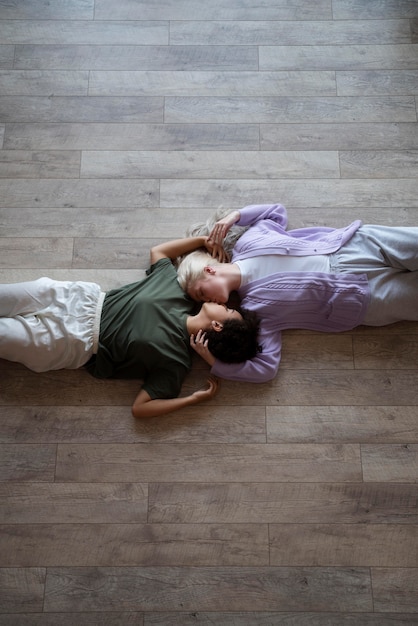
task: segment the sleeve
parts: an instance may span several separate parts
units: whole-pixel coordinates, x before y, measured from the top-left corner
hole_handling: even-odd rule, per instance
[[[281,357],[281,331],[272,332],[264,328],[261,322],[259,337],[259,342],[262,347],[262,351],[254,358],[238,364],[230,364],[222,362],[217,359],[211,370],[212,374],[221,378],[230,380],[257,383],[263,383],[272,380],[277,374]]]
[[[248,226],[256,223],[260,221],[269,219],[279,224],[282,228],[286,229],[288,224],[288,219],[287,212],[284,206],[280,204],[274,204],[272,205],[249,205],[239,210],[240,214],[240,218],[236,224],[240,226]]]

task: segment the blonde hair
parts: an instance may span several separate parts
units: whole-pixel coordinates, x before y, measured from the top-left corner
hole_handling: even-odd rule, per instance
[[[220,262],[212,257],[205,249],[199,249],[184,256],[177,267],[177,278],[180,285],[185,292],[198,280],[204,276],[204,267],[218,265]]]

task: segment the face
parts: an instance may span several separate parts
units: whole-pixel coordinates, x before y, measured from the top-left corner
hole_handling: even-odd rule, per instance
[[[190,297],[199,302],[212,302],[220,304],[228,302],[229,296],[229,291],[225,283],[224,278],[218,276],[217,273],[213,273],[205,272],[205,276],[202,278],[197,280],[188,290]]]
[[[209,319],[218,322],[222,323],[230,319],[237,320],[242,320],[242,316],[237,310],[229,308],[223,304],[219,304],[212,302],[208,302],[202,305],[202,309],[206,314]]]

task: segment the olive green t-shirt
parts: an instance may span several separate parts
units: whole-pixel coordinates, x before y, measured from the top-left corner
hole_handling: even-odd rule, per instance
[[[191,358],[186,321],[187,317],[193,310],[195,305],[178,284],[176,271],[169,259],[164,258],[155,263],[147,272],[147,276],[143,280],[108,292],[105,297],[101,318],[98,351],[95,359],[89,368],[90,373],[99,378],[137,378],[143,380],[143,387],[152,399],[178,397],[184,378],[191,366]]]

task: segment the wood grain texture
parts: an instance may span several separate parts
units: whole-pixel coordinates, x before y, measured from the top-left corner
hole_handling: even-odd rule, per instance
[[[295,329],[284,333],[281,367],[275,380],[260,385],[223,381],[213,400],[160,418],[138,421],[131,417],[131,405],[142,381],[98,381],[82,370],[34,374],[18,364],[0,360],[0,626],[351,626],[415,626],[418,622],[418,425],[418,323],[404,322],[381,328],[362,327],[334,335]],[[151,245],[184,235],[190,224],[201,223],[219,207],[238,209],[247,204],[281,202],[288,208],[289,228],[317,226],[343,227],[354,220],[391,226],[418,225],[418,3],[413,0],[160,0],[21,0],[0,2],[0,282],[31,280],[43,275],[58,279],[95,281],[105,290],[144,278]],[[196,354],[181,393],[188,393],[204,384],[210,369]]]

